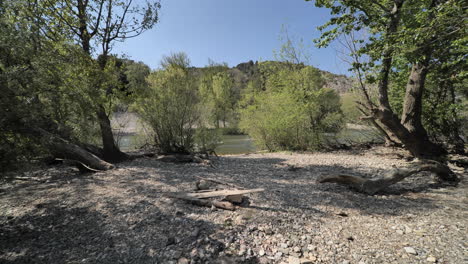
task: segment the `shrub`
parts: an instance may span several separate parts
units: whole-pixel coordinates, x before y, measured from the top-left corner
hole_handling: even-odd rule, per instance
[[[340,107],[340,97],[334,90],[323,88],[323,80],[319,72],[311,67],[305,67],[301,69],[283,69],[267,77],[265,91],[251,95],[244,95],[249,97],[251,104],[240,110],[241,114],[240,128],[254,138],[256,144],[271,151],[280,150],[298,150],[315,149],[323,145],[323,133],[334,133],[339,131],[343,124],[343,117]]]
[[[163,152],[170,153],[186,153],[194,150],[194,141],[195,129],[199,116],[197,108],[197,84],[193,76],[188,72],[187,68],[181,65],[171,64],[167,64],[163,70],[152,72],[147,79],[149,86],[137,101],[137,111],[143,120],[149,124],[153,130],[155,135],[154,138],[156,146]]]

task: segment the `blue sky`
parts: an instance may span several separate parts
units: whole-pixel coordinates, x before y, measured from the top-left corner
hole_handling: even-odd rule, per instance
[[[286,25],[291,36],[303,39],[304,43],[310,46],[311,64],[321,69],[336,73],[347,73],[347,66],[337,58],[334,47],[323,49],[318,49],[313,46],[312,40],[320,35],[316,27],[323,24],[330,18],[328,10],[316,8],[313,3],[302,0],[161,0],[160,22],[152,29],[137,37],[115,45],[113,53],[124,54],[135,60],[144,62],[153,68],[157,68],[162,56],[175,52],[183,51],[188,54],[193,66],[201,67],[206,65],[209,58],[217,62],[227,62],[231,67],[249,60],[274,60],[273,50],[278,49],[281,45],[279,38],[282,25]]]

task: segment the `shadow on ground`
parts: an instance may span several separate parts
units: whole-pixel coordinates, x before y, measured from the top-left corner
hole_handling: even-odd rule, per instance
[[[395,185],[383,194],[371,196],[358,193],[346,187],[333,184],[315,184],[316,177],[328,173],[369,174],[368,168],[356,167],[314,165],[292,169],[286,164],[288,160],[277,158],[247,158],[236,157],[220,157],[215,163],[215,168],[198,164],[179,164],[165,163],[146,158],[122,164],[114,171],[91,174],[68,173],[64,176],[57,173],[3,190],[0,196],[3,211],[0,215],[0,262],[6,263],[163,263],[184,257],[196,259],[200,263],[209,263],[208,260],[216,259],[226,245],[222,242],[229,233],[224,231],[224,227],[207,220],[202,220],[197,216],[212,213],[210,209],[167,200],[163,195],[167,191],[190,190],[199,177],[211,177],[246,188],[265,188],[265,192],[252,195],[251,209],[279,213],[290,211],[318,217],[336,217],[336,210],[355,210],[367,215],[401,215],[422,211],[429,211],[438,207],[432,199],[410,195],[412,188],[422,193],[434,187],[427,176],[417,176],[414,180]],[[257,259],[251,258],[246,263],[258,263]]]

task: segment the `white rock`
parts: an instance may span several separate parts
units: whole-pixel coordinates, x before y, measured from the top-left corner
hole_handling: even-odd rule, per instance
[[[301,264],[301,263],[300,259],[296,257],[290,256],[288,259],[288,263],[291,264]]]
[[[406,252],[406,253],[414,255],[417,255],[417,253],[415,249],[411,247],[404,247],[404,249]]]
[[[426,260],[428,261],[426,262],[436,263],[437,261],[438,260],[434,257],[433,256],[429,256]]]

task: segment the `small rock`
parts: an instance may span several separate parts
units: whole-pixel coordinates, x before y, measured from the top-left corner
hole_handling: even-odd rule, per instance
[[[184,258],[180,258],[177,263],[178,264],[189,264],[190,262],[188,259]]]
[[[311,244],[310,243],[307,247],[308,250],[313,251],[316,249],[316,246]]]
[[[438,260],[434,257],[433,256],[429,256],[426,260],[428,261],[426,262],[436,263],[437,261]]]
[[[259,256],[264,256],[265,255],[265,251],[262,249],[260,249],[258,253]]]
[[[291,264],[301,264],[301,263],[300,259],[296,257],[290,256],[288,259],[288,263]]]
[[[403,235],[405,233],[401,230],[396,230],[396,233],[400,235]]]
[[[414,255],[417,255],[417,253],[414,248],[410,247],[404,247],[404,249],[406,252],[406,253]]]

